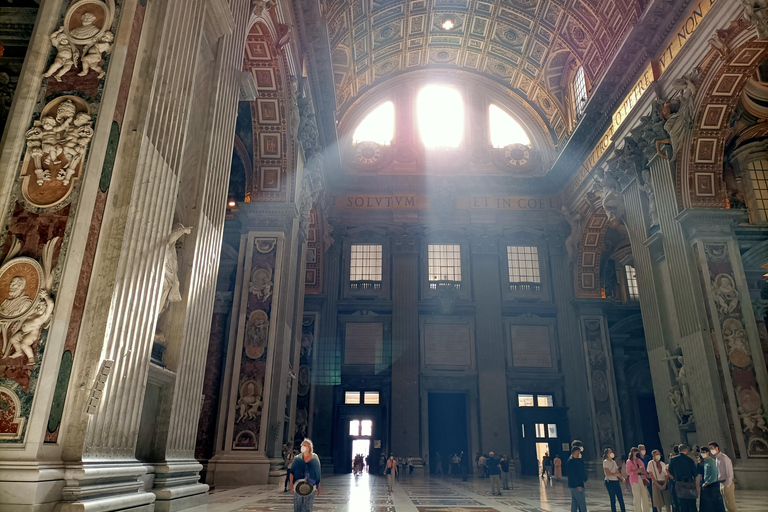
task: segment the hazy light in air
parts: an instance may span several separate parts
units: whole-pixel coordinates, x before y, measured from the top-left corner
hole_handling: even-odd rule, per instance
[[[353,143],[357,143],[367,141],[375,142],[381,145],[389,145],[394,135],[394,123],[395,115],[393,102],[389,101],[380,105],[366,116],[356,129],[353,135]]]
[[[514,143],[530,146],[530,139],[518,122],[498,106],[491,104],[489,108],[489,122],[491,142],[494,148],[501,148]]]
[[[456,89],[437,85],[430,85],[425,87],[419,92],[417,100],[417,114],[420,134],[425,147],[431,148],[444,147],[454,148],[459,147],[462,138],[464,117],[463,110],[463,103],[461,95]]]

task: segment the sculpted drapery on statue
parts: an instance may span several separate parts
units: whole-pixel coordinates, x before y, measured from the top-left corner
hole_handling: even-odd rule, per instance
[[[757,33],[758,39],[764,39],[768,37],[768,2],[765,0],[741,0],[744,7],[744,18],[753,25]]]
[[[696,68],[672,83],[676,91],[671,98],[661,105],[661,117],[665,119],[664,128],[668,134],[672,148],[672,157],[676,156],[682,145],[685,136],[692,131],[695,119],[695,106],[692,101],[696,91],[695,83],[699,78],[700,70]]]
[[[166,311],[171,302],[180,302],[182,299],[179,288],[180,284],[178,276],[178,255],[176,247],[176,243],[183,235],[191,233],[192,228],[179,225],[169,234],[165,255],[164,266],[164,276],[161,296],[158,313],[161,314]]]

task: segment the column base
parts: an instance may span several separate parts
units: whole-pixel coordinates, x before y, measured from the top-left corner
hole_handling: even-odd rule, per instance
[[[52,512],[56,504],[61,500],[62,490],[65,486],[63,466],[62,462],[52,463],[48,466],[41,462],[9,461],[0,461],[0,502],[3,512]]]
[[[218,455],[209,460],[207,468],[207,482],[216,487],[234,487],[252,485],[264,485],[269,483],[270,461],[265,455],[242,455],[234,453],[229,453],[222,455]]]
[[[62,490],[62,501],[55,506],[55,512],[106,512],[122,510],[129,510],[133,512],[152,512],[154,508],[155,495],[144,490],[143,476],[147,473],[147,468],[137,461],[127,462],[117,462],[99,461],[97,462],[83,462],[65,466],[64,477],[66,484]]]
[[[768,460],[757,460],[753,459],[744,462],[738,461],[734,461],[734,471],[736,487],[737,490],[765,490],[765,484],[768,479]]]
[[[210,486],[199,482],[202,465],[193,460],[189,461],[173,461],[154,465],[154,486],[151,491],[156,496],[155,507],[155,512],[171,512],[207,503],[207,493]]]

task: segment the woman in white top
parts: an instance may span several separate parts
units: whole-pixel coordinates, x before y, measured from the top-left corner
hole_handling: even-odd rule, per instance
[[[667,485],[669,477],[667,465],[661,461],[661,455],[659,450],[652,450],[653,460],[648,463],[647,471],[652,483],[652,506],[660,511],[662,506],[666,507],[666,512],[670,512],[671,504],[671,495]]]
[[[616,507],[615,502],[617,499],[620,506],[621,512],[626,512],[621,485],[618,480],[625,481],[621,473],[615,460],[615,455],[611,448],[606,448],[603,453],[603,465],[605,476],[605,485],[608,491],[610,499],[611,512],[616,512]]]

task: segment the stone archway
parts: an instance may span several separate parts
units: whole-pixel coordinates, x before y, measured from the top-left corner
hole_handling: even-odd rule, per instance
[[[575,282],[575,297],[580,298],[602,298],[603,294],[600,285],[600,262],[602,253],[604,249],[604,239],[608,224],[608,218],[603,208],[599,207],[591,211],[580,238],[580,243],[574,272]]]

